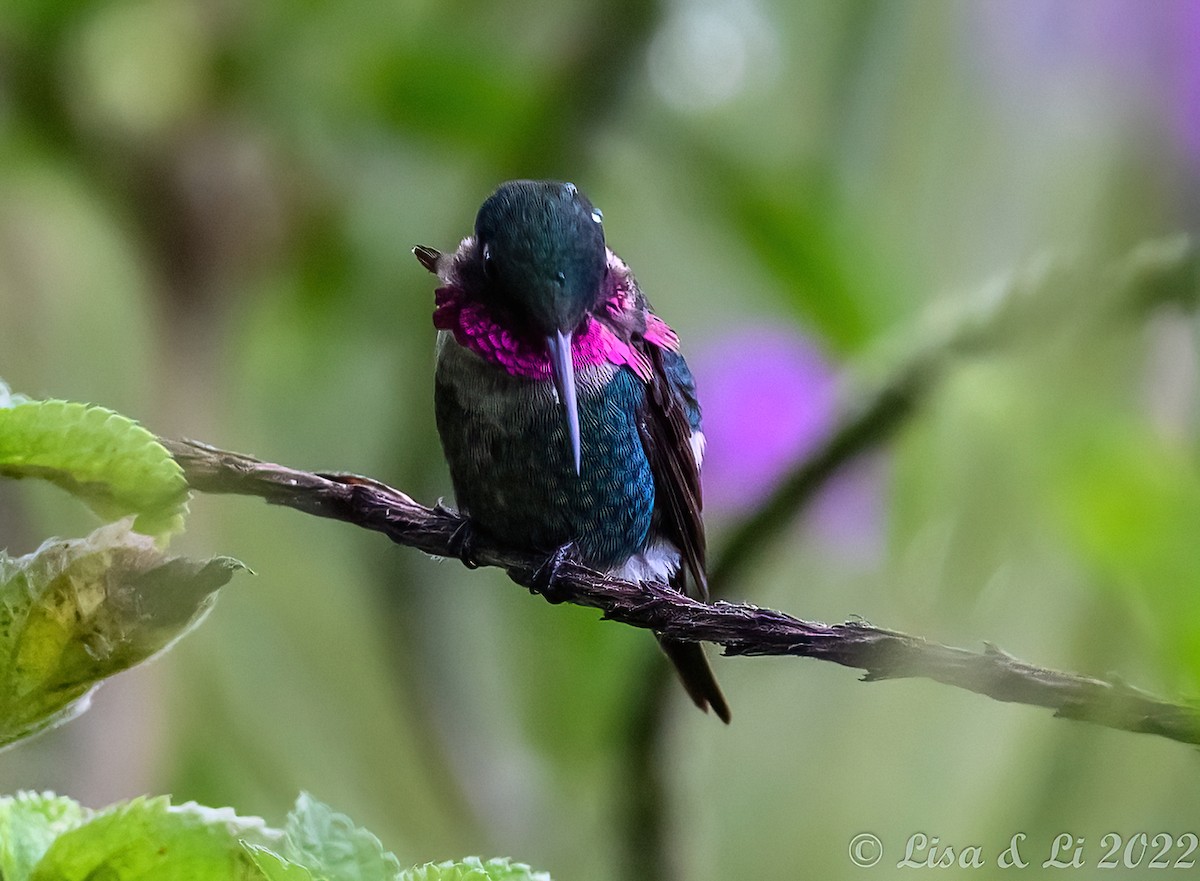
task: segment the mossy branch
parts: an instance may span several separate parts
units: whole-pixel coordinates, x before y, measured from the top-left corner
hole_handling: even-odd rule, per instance
[[[715,595],[726,594],[775,543],[831,476],[848,462],[888,441],[936,391],[948,370],[962,358],[1035,343],[1050,336],[1088,339],[1098,327],[1132,317],[1138,318],[1163,305],[1194,311],[1200,299],[1200,253],[1190,237],[1178,235],[1144,242],[1116,261],[1091,270],[1094,261],[1068,257],[1042,259],[1008,276],[999,277],[960,300],[927,315],[924,324],[904,334],[917,345],[896,341],[907,351],[876,387],[862,394],[819,448],[794,463],[764,502],[733,527],[709,570],[709,585]]]
[[[606,618],[685,641],[708,642],[723,646],[727,655],[790,655],[820,659],[865,671],[864,681],[922,677],[1004,701],[1054,709],[1055,715],[1128,731],[1150,733],[1185,743],[1200,744],[1200,707],[1170,702],[1116,681],[1051,670],[1022,662],[989,644],[982,653],[944,645],[858,621],[830,625],[802,620],[778,611],[732,602],[702,603],[659,583],[636,584],[605,576],[568,561],[561,568],[554,586],[554,599],[601,610]],[[257,496],[273,503],[383,533],[396,542],[436,556],[453,557],[454,534],[464,521],[452,510],[422,506],[404,493],[365,477],[300,471],[191,441],[162,441],[183,467],[188,482],[196,491]],[[481,538],[472,548],[474,563],[503,568],[516,583],[531,588],[544,557],[503,547]]]

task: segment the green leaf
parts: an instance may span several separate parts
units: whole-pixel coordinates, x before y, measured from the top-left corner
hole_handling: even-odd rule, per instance
[[[550,874],[543,872],[536,872],[527,865],[519,863],[514,863],[507,859],[493,859],[483,862],[477,857],[469,857],[459,861],[448,861],[436,864],[430,863],[407,870],[400,875],[398,881],[551,881]]]
[[[82,824],[90,813],[72,799],[47,793],[19,792],[14,796],[0,798],[0,877],[6,881],[27,881],[33,868],[58,836]]]
[[[284,830],[271,829],[258,817],[240,817],[230,808],[213,809],[190,803],[173,807],[166,797],[133,799],[93,813],[69,798],[24,792],[0,799],[0,880],[5,881],[220,881],[353,881],[364,878],[391,881],[550,881],[550,876],[504,858],[482,861],[476,857],[419,866],[403,871],[375,836],[307,794],[300,795]]]
[[[165,557],[151,537],[132,532],[128,519],[98,529],[84,540],[50,539],[33,553],[13,560],[0,550],[0,747],[71,718],[86,709],[86,697],[101,680],[136,665],[165,649],[194,626],[212,604],[213,595],[243,564],[224,556],[205,561]]]
[[[128,418],[101,407],[61,401],[32,401],[12,394],[0,383],[0,475],[16,478],[36,477],[50,481],[76,495],[107,520],[136,514],[134,528],[149,535],[164,535],[182,530],[189,488],[179,465],[149,431]]]
[[[71,881],[102,878],[106,881],[235,881],[264,878],[264,874],[242,842],[268,846],[276,843],[280,834],[268,829],[260,818],[240,818],[230,809],[205,808],[192,803],[173,807],[165,797],[151,799],[139,798],[96,814],[88,822],[59,836],[36,867],[30,881]]]
[[[346,816],[336,812],[306,793],[301,793],[287,819],[283,855],[292,861],[307,867],[316,875],[332,881],[394,881],[401,869],[398,859],[385,849],[375,835],[357,826]]]
[[[310,881],[316,877],[305,867],[286,859],[268,848],[243,842],[243,846],[267,881]]]

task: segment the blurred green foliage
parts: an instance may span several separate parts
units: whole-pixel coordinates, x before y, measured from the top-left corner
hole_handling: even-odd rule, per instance
[[[1105,261],[1142,239],[1195,224],[1200,164],[1188,126],[1191,4],[1056,0],[896,3],[577,0],[486,5],[440,0],[395,3],[9,2],[0,18],[0,375],[30,395],[102,403],[169,435],[188,435],[298,466],[367,472],[427,500],[450,494],[432,423],[432,286],[408,252],[415,243],[452,247],[493,185],[516,175],[572,178],[604,209],[609,238],[692,355],[730,328],[770,322],[809,335],[852,373],[886,371],[896,338],[924,332],[920,315],[1043,253],[1083,252]],[[195,499],[185,547],[234,555],[261,573],[162,662],[107,686],[78,723],[0,755],[0,790],[56,788],[94,806],[152,791],[277,817],[302,787],[340,806],[414,859],[502,851],[574,880],[641,876],[626,843],[624,771],[633,726],[626,700],[657,656],[651,641],[583,611],[532,601],[495,574],[432,562],[376,538],[241,499]],[[1098,323],[1085,285],[1063,316],[1030,329],[1031,344],[963,360],[892,444],[876,502],[885,509],[885,537],[850,554],[808,521],[745,582],[746,599],[819,619],[853,615],[961,645],[988,639],[1039,664],[1106,673],[1167,693],[1196,694],[1200,681],[1197,441],[1197,333],[1194,313],[1169,305]],[[656,755],[665,780],[669,855],[689,878],[766,877],[789,865],[823,878],[854,875],[845,846],[861,830],[879,834],[893,866],[913,831],[999,850],[1020,830],[1043,852],[1056,834],[1177,830],[1197,813],[1194,755],[1176,745],[1067,722],[920,682],[859,685],[850,671],[783,658],[717,663],[736,718],[727,730],[676,696]],[[16,554],[85,523],[49,489],[0,483],[0,543]],[[720,546],[723,518],[711,512],[712,544]]]
[[[269,828],[261,818],[240,816],[228,808],[215,809],[191,803],[172,805],[168,798],[137,798],[93,811],[68,798],[47,793],[20,792],[0,799],[0,869],[10,881],[64,881],[100,877],[116,881],[292,881],[550,881],[550,876],[506,859],[481,860],[475,857],[402,869],[399,860],[374,835],[310,796],[302,793],[281,829]]]

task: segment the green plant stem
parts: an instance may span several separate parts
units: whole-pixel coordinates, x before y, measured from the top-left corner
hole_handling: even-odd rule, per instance
[[[820,447],[794,464],[762,504],[730,529],[721,551],[709,569],[709,586],[714,596],[725,596],[778,541],[817,492],[844,464],[889,440],[936,390],[944,374],[962,356],[986,354],[1018,342],[1028,345],[1051,334],[1087,336],[1102,323],[1143,316],[1157,306],[1169,304],[1193,309],[1200,294],[1200,265],[1195,245],[1184,236],[1146,242],[1098,273],[1081,271],[1081,260],[1041,261],[1008,278],[996,280],[964,299],[959,312],[934,316],[912,335],[923,343],[844,416]]]

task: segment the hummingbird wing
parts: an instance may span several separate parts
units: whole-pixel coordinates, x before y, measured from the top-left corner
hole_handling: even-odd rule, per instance
[[[692,441],[693,435],[699,432],[700,416],[693,378],[682,355],[648,343],[644,349],[652,368],[646,396],[646,418],[641,421],[642,440],[655,482],[656,494],[656,512],[660,534],[677,547],[681,556],[681,586],[684,592],[707,599],[706,560],[706,543],[702,519],[702,498],[699,469]]]
[[[672,584],[682,591],[707,598],[705,570],[706,543],[701,515],[702,503],[698,461],[693,439],[700,434],[700,415],[693,378],[682,356],[674,351],[649,344],[645,351],[652,368],[646,395],[646,418],[640,421],[643,445],[655,480],[655,512],[659,534],[680,550],[681,566]],[[711,708],[721,720],[728,724],[732,718],[729,707],[711,669],[701,644],[660,638],[660,645],[674,665],[687,692],[697,706],[705,710]],[[694,588],[688,592],[688,581]]]

